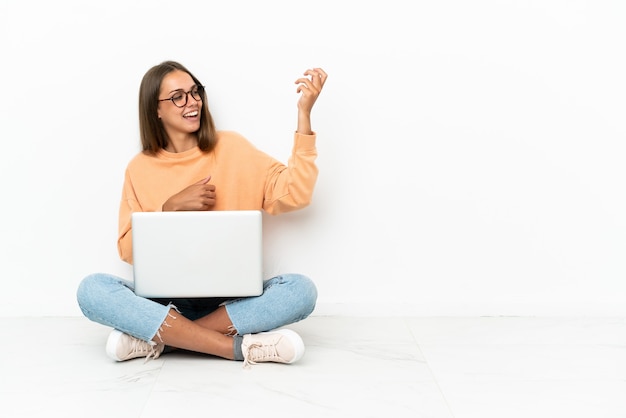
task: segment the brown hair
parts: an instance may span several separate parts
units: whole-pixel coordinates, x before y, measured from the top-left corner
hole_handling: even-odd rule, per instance
[[[179,70],[188,73],[198,87],[202,85],[198,79],[182,65],[174,61],[165,61],[148,70],[141,81],[139,93],[139,124],[142,147],[145,153],[154,154],[168,146],[168,136],[158,116],[158,101],[162,82],[166,75],[175,70]],[[202,101],[201,110],[200,127],[197,132],[198,146],[202,151],[209,152],[214,148],[216,141],[216,132],[214,122],[207,103],[205,94]]]

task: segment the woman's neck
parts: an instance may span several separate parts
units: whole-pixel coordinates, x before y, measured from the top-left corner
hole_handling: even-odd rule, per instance
[[[185,135],[180,135],[177,137],[172,137],[171,135],[167,145],[165,148],[166,151],[173,153],[178,153],[183,152],[196,147],[198,143],[197,138],[195,134],[187,134]]]

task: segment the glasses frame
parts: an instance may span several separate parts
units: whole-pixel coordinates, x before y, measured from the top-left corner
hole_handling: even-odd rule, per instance
[[[174,98],[176,94],[173,96],[169,98],[163,99],[158,99],[159,102],[166,101],[171,101],[173,105],[179,108],[182,108],[187,105],[188,101],[189,94],[191,94],[194,99],[194,100],[198,101],[202,101],[203,100],[205,89],[204,91],[204,86],[200,85],[196,85],[198,86],[195,86],[190,90],[186,92],[182,91],[179,91],[185,94],[185,99],[183,104],[179,106],[174,102]],[[195,88],[196,89],[199,96],[201,96],[197,100],[192,93],[192,92]]]

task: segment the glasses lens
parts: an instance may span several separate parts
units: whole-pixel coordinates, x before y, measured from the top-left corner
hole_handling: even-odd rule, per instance
[[[198,101],[202,100],[203,93],[204,91],[202,86],[198,86],[194,88],[193,88],[190,93],[194,99]]]
[[[187,100],[187,95],[184,93],[176,93],[172,98],[173,103],[178,107],[182,107],[186,104]]]

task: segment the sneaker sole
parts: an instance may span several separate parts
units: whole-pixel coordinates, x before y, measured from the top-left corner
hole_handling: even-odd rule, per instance
[[[109,335],[106,346],[106,352],[108,356],[112,359],[116,361],[121,361],[121,359],[117,357],[116,352],[118,342],[121,337],[123,333],[118,330],[113,330]]]
[[[265,333],[276,333],[280,334],[284,336],[291,341],[294,347],[294,356],[292,360],[285,364],[290,364],[295,362],[302,358],[305,351],[305,347],[302,338],[296,332],[289,329],[279,329],[275,330]]]

